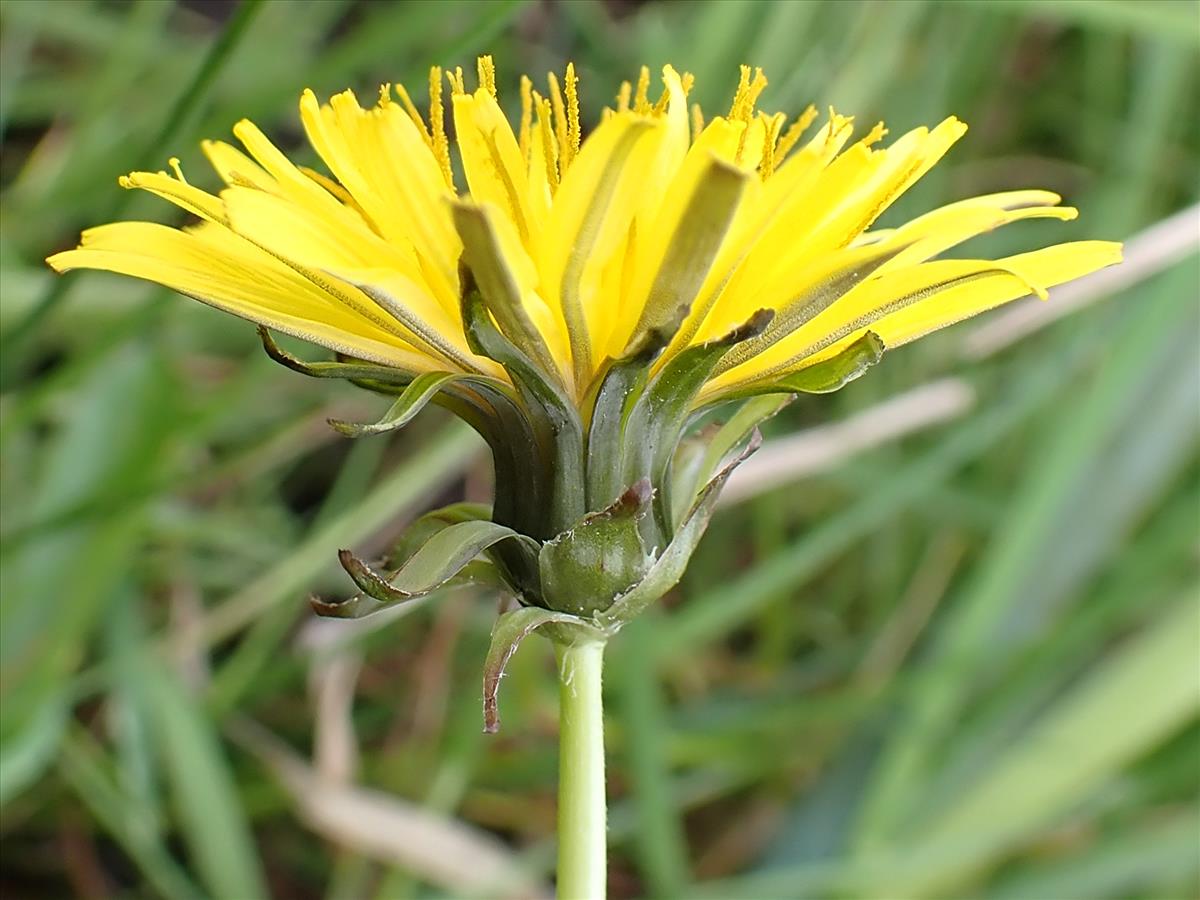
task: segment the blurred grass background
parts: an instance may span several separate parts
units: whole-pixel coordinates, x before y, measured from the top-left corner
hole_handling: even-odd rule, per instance
[[[767,68],[765,108],[798,111],[811,100],[900,131],[955,113],[973,126],[963,143],[899,204],[891,220],[972,194],[1021,187],[1053,188],[1082,210],[1077,223],[1020,225],[971,248],[997,254],[1071,237],[1124,238],[1195,203],[1200,162],[1200,5],[1166,0],[1008,0],[1004,2],[636,2],[629,0],[134,2],[4,0],[0,4],[0,128],[2,135],[0,527],[0,888],[7,897],[391,898],[545,893],[552,870],[556,715],[549,646],[531,643],[515,657],[501,697],[504,731],[481,734],[480,673],[495,600],[459,592],[358,627],[312,620],[306,593],[345,594],[335,549],[378,552],[406,520],[435,503],[488,497],[488,466],[475,437],[435,410],[395,437],[346,442],[322,420],[372,416],[385,402],[343,385],[308,381],[265,360],[250,327],[142,284],[91,274],[55,281],[40,261],[89,226],[116,217],[173,219],[166,205],[119,190],[116,175],[179,155],[190,178],[211,188],[197,145],[245,116],[299,150],[297,95],[402,80],[421,93],[428,64],[469,66],[479,51],[495,54],[503,98],[512,105],[517,77],[577,61],[585,107],[594,114],[642,62],[691,70],[706,110],[728,104],[741,61]],[[799,401],[773,422],[769,438],[799,443],[718,516],[683,586],[611,647],[608,684],[613,897],[1192,898],[1200,892],[1197,555],[1199,279],[1195,208],[1171,226],[1186,246],[1171,265],[1139,264],[1119,289],[1091,289],[1093,303],[1030,335],[979,351],[969,324],[897,353],[841,394]],[[865,423],[879,433],[858,444],[835,423]],[[807,466],[796,463],[824,437],[834,450]]]

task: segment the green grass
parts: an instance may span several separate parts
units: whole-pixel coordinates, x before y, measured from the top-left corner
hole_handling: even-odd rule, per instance
[[[447,872],[499,858],[519,883],[546,882],[553,865],[555,690],[548,645],[532,642],[514,658],[502,695],[504,731],[482,735],[479,675],[496,604],[486,594],[450,593],[368,630],[312,621],[305,595],[347,593],[335,550],[380,551],[408,518],[437,503],[488,497],[488,467],[476,438],[434,410],[397,435],[348,442],[323,425],[327,416],[365,420],[387,404],[344,385],[306,380],[263,359],[251,328],[151,287],[94,274],[55,280],[40,260],[72,244],[81,228],[118,216],[172,221],[169,208],[117,188],[118,174],[178,155],[192,180],[211,186],[196,144],[245,117],[297,148],[297,94],[405,80],[423,94],[424,68],[495,54],[503,100],[513,103],[517,74],[578,63],[584,104],[593,114],[642,62],[694,71],[698,100],[712,111],[729,102],[739,62],[763,65],[772,81],[762,105],[797,111],[811,100],[901,130],[955,113],[973,126],[963,143],[897,206],[895,219],[962,196],[1015,187],[1050,187],[1082,210],[1076,223],[1032,224],[979,242],[979,253],[1012,253],[1046,239],[1122,238],[1197,201],[1200,143],[1197,3],[1120,0],[972,2],[321,2],[197,3],[0,1],[0,370],[0,840],[0,882],[12,896],[392,898],[461,895]],[[961,375],[977,395],[969,413],[719,513],[683,586],[610,649],[611,892],[617,897],[1181,898],[1197,894],[1200,615],[1196,547],[1200,498],[1196,253],[979,363],[961,359],[965,325],[897,353],[843,393],[798,402],[771,422],[771,438],[848,415],[938,376]],[[380,834],[354,829],[360,797],[343,780],[298,792],[295,765],[310,765],[378,793]]]

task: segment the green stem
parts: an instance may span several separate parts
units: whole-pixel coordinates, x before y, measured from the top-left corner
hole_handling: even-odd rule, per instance
[[[603,712],[601,684],[604,644],[599,641],[559,646],[557,650],[560,683],[560,770],[558,804],[558,897],[562,900],[604,900],[606,885],[606,803],[604,769]]]

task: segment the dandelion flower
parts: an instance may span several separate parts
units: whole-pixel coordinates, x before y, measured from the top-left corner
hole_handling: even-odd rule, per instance
[[[370,425],[333,424],[352,436],[400,427],[430,400],[451,408],[480,432],[491,446],[497,473],[495,504],[470,548],[498,563],[500,579],[528,605],[596,617],[668,557],[674,539],[694,519],[698,539],[727,462],[776,404],[750,404],[701,452],[682,453],[681,443],[695,415],[726,401],[834,390],[862,373],[888,350],[971,316],[1119,261],[1120,245],[1102,240],[1067,243],[995,260],[936,257],[977,235],[1026,218],[1074,219],[1076,212],[1048,190],[1016,190],[953,202],[892,229],[871,230],[878,217],[945,154],[967,129],[956,117],[906,133],[885,146],[881,123],[855,141],[853,120],[831,110],[822,125],[812,107],[794,119],[757,110],[765,75],[744,66],[729,112],[709,119],[687,101],[692,77],[664,67],[661,94],[651,96],[649,70],[624,85],[585,139],[573,65],[543,93],[522,77],[516,128],[499,106],[493,60],[482,56],[473,92],[462,70],[430,70],[428,115],[423,115],[402,86],[384,85],[368,109],[348,90],[323,103],[309,90],[299,101],[303,130],[329,172],[295,165],[249,120],[232,129],[243,147],[207,140],[202,150],[226,186],[214,195],[189,183],[175,159],[170,173],[133,172],[120,185],[150,192],[182,208],[198,220],[179,229],[147,222],[119,222],[85,230],[79,247],[48,258],[55,270],[99,269],[153,281],[257,324],[271,356],[309,375],[341,377],[399,398],[381,421]],[[289,334],[336,352],[335,361],[306,363],[280,350],[268,332]],[[388,601],[417,594],[345,558],[356,579]],[[620,564],[585,553],[588,530],[604,534]],[[471,522],[442,522],[465,535]],[[340,615],[375,608],[350,604]]]
[[[997,260],[936,260],[938,255],[983,232],[1027,218],[1075,218],[1051,191],[1025,190],[970,197],[888,230],[870,231],[878,216],[936,163],[967,129],[957,118],[910,131],[883,148],[880,125],[852,144],[853,120],[834,113],[809,136],[817,114],[810,108],[795,120],[755,110],[766,78],[745,66],[729,114],[705,120],[687,101],[692,78],[665,67],[661,97],[651,98],[646,69],[634,89],[626,82],[598,125],[583,139],[574,68],[542,94],[522,78],[520,121],[514,130],[498,104],[494,68],[486,56],[479,63],[479,87],[469,92],[463,72],[431,71],[429,115],[423,116],[403,88],[382,87],[376,105],[364,109],[350,90],[323,104],[308,90],[299,103],[305,133],[333,177],[293,164],[248,120],[233,129],[245,152],[221,141],[204,142],[204,152],[226,185],[216,196],[188,183],[174,160],[174,174],[135,172],[120,179],[123,187],[154,192],[201,220],[182,228],[126,221],[87,230],[78,248],[49,257],[55,270],[100,269],[154,281],[253,322],[410,377],[434,371],[512,381],[505,368],[475,346],[464,323],[462,264],[470,269],[497,328],[585,415],[599,379],[653,334],[669,341],[654,363],[657,371],[686,349],[724,336],[751,321],[754,330],[716,362],[693,402],[701,406],[763,390],[828,363],[874,334],[877,349],[894,347],[993,307],[1118,261],[1119,244],[1097,241],[1069,243]],[[462,174],[456,175],[446,117],[448,105]]]

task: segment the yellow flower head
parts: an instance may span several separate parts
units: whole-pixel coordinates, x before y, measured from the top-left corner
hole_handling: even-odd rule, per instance
[[[525,603],[581,615],[624,616],[673,584],[703,528],[731,459],[775,401],[754,400],[683,466],[677,450],[694,413],[728,399],[836,390],[892,348],[967,317],[1119,261],[1120,245],[1101,241],[1070,243],[996,260],[934,258],[970,238],[1019,219],[1076,217],[1053,192],[1026,190],[963,199],[892,229],[870,230],[879,215],[939,160],[966,129],[956,118],[908,132],[884,147],[882,125],[853,143],[853,121],[832,111],[820,126],[813,108],[793,120],[755,108],[767,79],[745,66],[728,115],[706,118],[687,102],[692,79],[666,66],[656,97],[646,68],[584,138],[574,67],[539,91],[523,77],[516,129],[501,111],[491,57],[483,57],[472,92],[462,71],[431,70],[429,113],[423,116],[403,87],[384,86],[369,109],[348,90],[323,103],[309,90],[300,99],[302,126],[328,173],[294,165],[248,120],[233,127],[244,150],[220,141],[202,146],[225,186],[216,196],[188,183],[173,160],[174,174],[134,172],[121,185],[156,193],[200,220],[181,229],[143,222],[112,223],[85,231],[80,247],[49,258],[54,269],[96,268],[154,281],[258,324],[272,356],[310,375],[342,377],[399,397],[382,421],[369,427],[335,423],[352,435],[399,427],[432,398],[455,411],[488,439],[498,474],[491,523],[453,521],[461,561],[486,550]],[[420,576],[397,574],[390,587],[351,558],[343,560],[364,591],[385,602],[432,585],[424,556]],[[299,337],[338,353],[338,361],[306,364],[275,347],[267,329]]]
[[[522,78],[519,125],[514,130],[499,106],[492,60],[483,57],[473,93],[462,71],[431,71],[429,117],[424,118],[402,87],[383,86],[376,105],[365,110],[349,90],[323,104],[308,90],[299,103],[305,133],[333,177],[291,163],[251,122],[233,128],[246,153],[224,142],[204,142],[203,150],[227,186],[215,196],[187,183],[174,160],[175,174],[136,172],[120,180],[123,186],[156,193],[202,220],[181,229],[132,221],[85,231],[80,247],[49,258],[56,271],[93,267],[155,281],[261,325],[300,337],[352,357],[412,374],[441,371],[508,377],[500,365],[473,350],[462,323],[463,262],[469,267],[499,328],[583,407],[598,375],[656,330],[673,332],[659,367],[686,346],[724,336],[763,309],[775,313],[761,333],[727,352],[698,396],[703,403],[813,367],[872,333],[889,348],[1018,297],[1034,293],[1119,260],[1119,246],[1105,241],[1072,243],[998,260],[930,260],[960,242],[1009,222],[1033,217],[1074,218],[1052,192],[1027,190],[970,198],[886,231],[868,231],[878,215],[937,162],[966,129],[956,118],[905,134],[883,149],[874,147],[886,133],[880,126],[852,144],[853,120],[834,113],[806,139],[817,113],[810,108],[794,121],[755,110],[766,79],[746,66],[729,113],[705,121],[686,99],[692,78],[665,67],[661,96],[651,97],[649,73],[621,86],[615,107],[582,139],[575,69],[549,79],[545,96]],[[456,176],[444,112],[449,105],[462,174]]]

